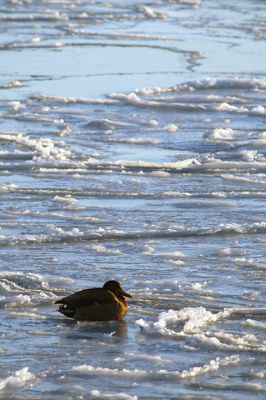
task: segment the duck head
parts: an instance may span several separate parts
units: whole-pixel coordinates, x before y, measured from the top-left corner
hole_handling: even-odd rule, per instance
[[[116,295],[118,297],[123,298],[123,296],[128,297],[132,297],[130,294],[123,290],[119,282],[118,282],[114,280],[109,280],[111,281],[107,281],[103,286],[103,289],[110,291]]]

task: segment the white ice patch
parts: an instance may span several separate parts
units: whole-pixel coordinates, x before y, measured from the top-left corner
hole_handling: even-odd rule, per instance
[[[257,139],[255,139],[252,141],[251,142],[252,145],[257,146],[265,146],[266,144],[266,131],[263,132],[259,134],[258,133]]]
[[[0,133],[0,138],[5,142],[11,143],[15,143],[23,146],[34,151],[32,159],[36,161],[41,160],[46,160],[67,161],[71,156],[71,151],[66,147],[64,143],[60,142],[60,143],[54,141],[48,138],[43,138],[35,139],[21,133],[15,134],[17,133]]]
[[[233,350],[254,350],[259,351],[265,353],[266,351],[266,341],[262,341],[258,339],[255,335],[251,334],[245,333],[241,335],[237,334],[233,334],[222,331],[218,331],[212,335],[202,335],[204,341],[214,338],[214,344],[218,345],[218,347],[225,348]],[[199,338],[202,336],[199,334],[198,337]]]
[[[164,257],[180,258],[182,259],[187,257],[186,254],[180,251],[172,251],[174,252],[170,252],[160,253],[156,254],[156,255]]]
[[[239,113],[248,113],[249,111],[249,109],[243,106],[237,107],[238,106],[234,106],[225,102],[224,102],[215,107],[215,109],[218,111],[224,112]]]
[[[28,367],[25,367],[15,372],[15,374],[8,377],[2,380],[0,380],[0,391],[15,391],[23,389],[27,387],[30,388],[36,380],[36,375],[30,372]]]
[[[148,333],[152,333],[164,335],[169,336],[178,336],[183,337],[187,334],[194,334],[201,331],[203,327],[204,328],[210,324],[227,317],[230,315],[230,311],[222,311],[214,314],[207,310],[203,307],[199,307],[193,308],[190,307],[182,309],[179,311],[170,310],[159,314],[158,321],[154,322],[147,322],[142,319],[137,320],[136,323],[141,329]],[[183,329],[179,331],[176,331],[173,329],[168,328],[169,323],[171,325],[181,323],[183,324]]]
[[[3,271],[0,274],[0,290],[6,294],[6,298],[4,302],[6,309],[11,313],[15,312],[24,313],[26,309],[31,309],[31,311],[36,311],[36,305],[45,304],[51,304],[57,297],[53,290],[50,288],[49,284],[41,275],[37,274],[19,272]]]
[[[99,99],[91,98],[87,98],[69,97],[51,96],[49,95],[39,94],[37,95],[33,95],[32,98],[37,100],[44,101],[53,101],[64,104],[95,104],[106,105],[115,104],[116,100],[100,98]]]
[[[65,204],[63,208],[67,210],[77,211],[81,211],[86,209],[88,208],[84,205],[78,203],[80,202],[75,198],[74,199],[71,195],[61,196],[56,195],[54,198],[55,201],[60,202]]]
[[[181,260],[176,260],[170,259],[166,261],[177,266],[181,266],[185,265],[185,262]]]
[[[96,389],[94,390],[92,390],[90,394],[91,394],[92,397],[97,398],[104,400],[106,399],[113,400],[138,400],[138,397],[129,395],[123,392],[115,393],[105,393]]]
[[[193,8],[197,8],[201,6],[202,4],[202,0],[178,0],[178,3],[188,5],[193,6]]]
[[[124,128],[129,126],[129,125],[120,121],[112,120],[105,118],[104,119],[100,119],[92,120],[89,122],[88,122],[87,126],[90,128],[99,130],[100,129],[106,131],[111,131],[121,128],[119,129]]]
[[[49,278],[49,282],[53,284],[61,287],[61,286],[65,287],[66,285],[70,285],[74,284],[75,281],[73,279],[65,277],[57,276],[59,277],[53,277]],[[56,262],[59,260],[53,260]]]
[[[128,94],[112,92],[108,95],[111,99],[121,102],[119,103],[129,104],[133,105],[137,107],[147,107],[156,108],[160,109],[161,107],[166,108],[173,108],[173,107],[177,110],[185,111],[189,112],[190,111],[202,111],[206,110],[206,106],[201,104],[185,103],[173,101],[174,102],[167,102],[162,101],[158,98],[150,100],[145,99],[140,96],[143,92],[138,90],[136,92],[132,92]],[[165,93],[174,91],[174,88],[157,88],[155,89],[149,89],[150,94],[155,93]],[[146,89],[145,94],[148,93]]]
[[[144,250],[142,253],[142,254],[147,255],[151,255],[155,253],[155,248],[148,244],[144,244],[143,246]]]
[[[15,112],[17,112],[25,109],[26,108],[25,104],[24,104],[19,101],[13,101],[9,102],[9,104]]]
[[[11,301],[5,305],[5,308],[9,310],[19,310],[27,308],[32,308],[30,309],[37,310],[34,308],[36,305],[45,304],[50,304],[54,302],[57,297],[54,293],[50,292],[46,292],[34,290],[29,290],[30,294],[24,295],[26,294],[20,294],[11,298]]]
[[[236,156],[237,155],[239,155],[242,159],[244,161],[248,162],[261,161],[265,161],[264,155],[255,150],[244,150],[237,152]]]
[[[166,14],[159,11],[154,10],[147,6],[138,6],[139,10],[142,11],[145,16],[150,19],[165,19],[167,18]]]
[[[71,204],[77,203],[78,200],[74,198],[70,195],[62,196],[56,195],[54,198],[54,200],[60,202],[64,203]]]
[[[232,260],[236,265],[243,267],[249,267],[261,269],[266,269],[266,266],[264,262],[262,263],[259,262],[254,259],[245,257],[237,257]]]
[[[229,144],[239,139],[247,139],[249,135],[248,133],[240,131],[237,131],[230,128],[215,128],[212,132],[206,135],[205,138],[206,142],[214,143]],[[248,161],[250,160],[245,160]]]
[[[201,283],[199,282],[194,283],[191,285],[191,289],[197,292],[206,292],[206,291],[207,282],[205,281]],[[209,294],[210,292],[211,291],[207,291]]]
[[[158,171],[153,171],[149,174],[152,176],[160,178],[166,178],[170,177],[170,173],[166,171],[160,170],[156,170]]]
[[[73,366],[72,371],[84,374],[95,374],[101,376],[109,376],[128,377],[141,378],[147,376],[147,372],[146,370],[134,369],[124,369],[120,370],[116,368],[113,369],[105,367],[95,367],[87,364],[83,364],[78,366]]]
[[[135,167],[146,168],[144,167],[159,169],[161,170],[165,168],[167,169],[180,170],[188,168],[195,168],[201,166],[201,162],[199,160],[195,159],[185,159],[185,160],[174,162],[167,162],[163,163],[149,162],[141,160],[136,161],[126,160],[119,160],[115,162],[116,165],[120,165],[122,167]]]
[[[243,184],[245,184],[266,185],[266,180],[255,178],[257,177],[252,177],[251,175],[247,175],[243,176],[244,175],[237,175],[227,174],[225,175],[221,175],[221,178],[226,181],[230,181],[236,183]]]
[[[2,84],[0,85],[0,89],[10,89],[22,87],[22,83],[19,81],[12,81],[6,84]]]
[[[139,354],[129,352],[126,352],[125,355],[126,356],[139,360],[144,360],[154,362],[161,364],[163,363],[167,363],[171,362],[170,360],[162,358],[162,356],[160,355],[141,354]]]
[[[28,295],[18,294],[20,295],[15,296],[11,302],[6,306],[9,308],[16,308],[32,306],[33,305],[31,297]]]
[[[85,233],[79,230],[81,229],[77,228],[72,228],[72,230],[66,231],[60,227],[58,227],[53,224],[49,224],[48,227],[51,231],[55,233],[58,238],[62,237],[63,238],[78,238],[83,236],[84,234]]]
[[[38,43],[41,42],[42,39],[39,37],[35,37],[30,40],[34,43]]]
[[[93,245],[85,247],[88,249],[91,249],[99,253],[110,255],[120,255],[123,253],[120,250],[116,249],[110,249],[103,245],[99,244],[97,245]]]
[[[0,186],[0,192],[12,192],[10,193],[14,192],[18,189],[17,185],[13,184],[5,184],[7,185]]]
[[[233,130],[230,128],[227,129],[223,128],[216,128],[213,132],[213,133],[208,136],[208,139],[211,139],[217,141],[230,141],[234,139],[235,138],[235,134]]]
[[[222,89],[235,90],[239,89],[250,90],[258,90],[266,88],[266,82],[262,80],[254,79],[242,79],[237,77],[230,79],[224,79],[206,78],[198,80],[190,81],[185,82],[175,86],[169,87],[161,87],[151,88],[147,91],[137,91],[138,93],[152,95],[152,94],[171,93],[188,92],[192,92],[198,90]],[[227,104],[229,107],[231,105]]]
[[[195,366],[183,371],[175,371],[164,369],[147,370],[135,369],[122,369],[102,367],[96,367],[89,365],[85,364],[73,367],[72,371],[83,374],[88,375],[93,375],[109,377],[129,378],[138,379],[167,379],[171,380],[174,379],[185,379],[208,373],[226,367],[240,363],[240,357],[237,355],[233,355],[228,357],[212,359],[209,363],[198,366]]]
[[[266,114],[266,110],[264,106],[258,105],[260,106],[257,106],[251,109],[251,113],[257,115],[264,115]]]
[[[112,99],[118,100],[123,102],[135,105],[142,105],[146,104],[145,100],[144,100],[135,93],[133,92],[128,94],[120,93],[112,92],[114,93],[111,93],[107,96],[110,97]]]
[[[212,360],[207,364],[200,366],[193,367],[187,370],[183,370],[181,373],[181,377],[184,378],[194,377],[200,375],[211,372],[215,371],[223,367],[227,367],[231,365],[235,365],[239,363],[241,358],[237,355],[231,355],[233,356],[229,356],[222,358],[217,357],[217,358]]]
[[[19,311],[11,309],[8,309],[8,314],[16,317],[23,318],[27,319],[27,320],[31,319],[36,320],[47,320],[48,318],[48,316],[40,314],[36,312],[33,311],[37,309],[35,309],[30,312],[19,310]]]
[[[170,124],[166,125],[163,129],[168,132],[170,133],[174,133],[179,129],[178,125],[171,123],[173,124]]]
[[[263,329],[261,330],[266,330],[266,322],[259,321],[251,319],[247,319],[244,323],[243,321],[243,325],[246,326],[254,328]]]
[[[253,334],[247,333],[239,333],[233,334],[222,331],[208,330],[209,325],[233,315],[265,315],[265,309],[247,308],[233,308],[222,311],[216,314],[206,311],[203,307],[191,309],[190,308],[184,309],[179,312],[171,310],[164,312],[159,315],[158,321],[154,322],[148,322],[142,319],[135,322],[146,334],[167,336],[168,337],[185,339],[187,337],[191,337],[196,341],[209,348],[215,347],[221,350],[248,351],[258,351],[266,354],[266,341],[261,339]],[[252,320],[248,320],[242,325],[262,329],[266,328],[264,323],[260,324],[260,322]],[[184,329],[176,330],[182,324]]]
[[[255,79],[242,79],[237,77],[232,79],[224,79],[206,78],[194,81],[190,81],[185,83],[186,86],[196,89],[208,89],[212,88],[219,89],[266,89],[266,82],[261,80]]]
[[[22,272],[2,271],[0,274],[0,285],[8,292],[18,293],[25,292],[36,289],[37,290],[49,290],[49,285],[47,281],[41,275],[28,272]]]
[[[242,250],[230,247],[224,247],[226,248],[222,248],[216,251],[215,254],[222,257],[238,256],[242,256],[246,253]]]

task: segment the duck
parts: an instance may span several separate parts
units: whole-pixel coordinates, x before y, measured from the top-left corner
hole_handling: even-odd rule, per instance
[[[102,288],[91,288],[82,290],[56,301],[55,304],[59,304],[59,308],[58,311],[67,317],[74,319],[77,321],[107,321],[122,320],[128,311],[128,304],[125,297],[131,298],[132,296],[123,289],[118,281],[114,280],[109,280],[104,284]]]

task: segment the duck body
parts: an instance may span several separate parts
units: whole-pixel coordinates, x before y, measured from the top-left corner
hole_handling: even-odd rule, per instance
[[[78,321],[103,321],[122,320],[128,311],[128,304],[124,297],[133,297],[123,290],[118,282],[113,280],[105,283],[102,288],[94,288],[82,290],[56,301],[55,304],[59,304],[59,309],[57,310],[67,317],[72,318]]]

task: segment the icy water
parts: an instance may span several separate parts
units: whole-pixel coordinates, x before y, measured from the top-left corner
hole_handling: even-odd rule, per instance
[[[0,399],[121,399],[245,400],[266,398],[266,287],[265,283],[266,229],[266,191],[265,64],[266,2],[253,0],[235,1],[192,0],[145,2],[134,0],[99,1],[37,0],[0,0],[0,217],[1,221],[0,236]],[[55,300],[83,288],[102,286],[107,279],[117,279],[132,296],[128,315],[123,322],[97,323],[77,323],[56,312]]]

